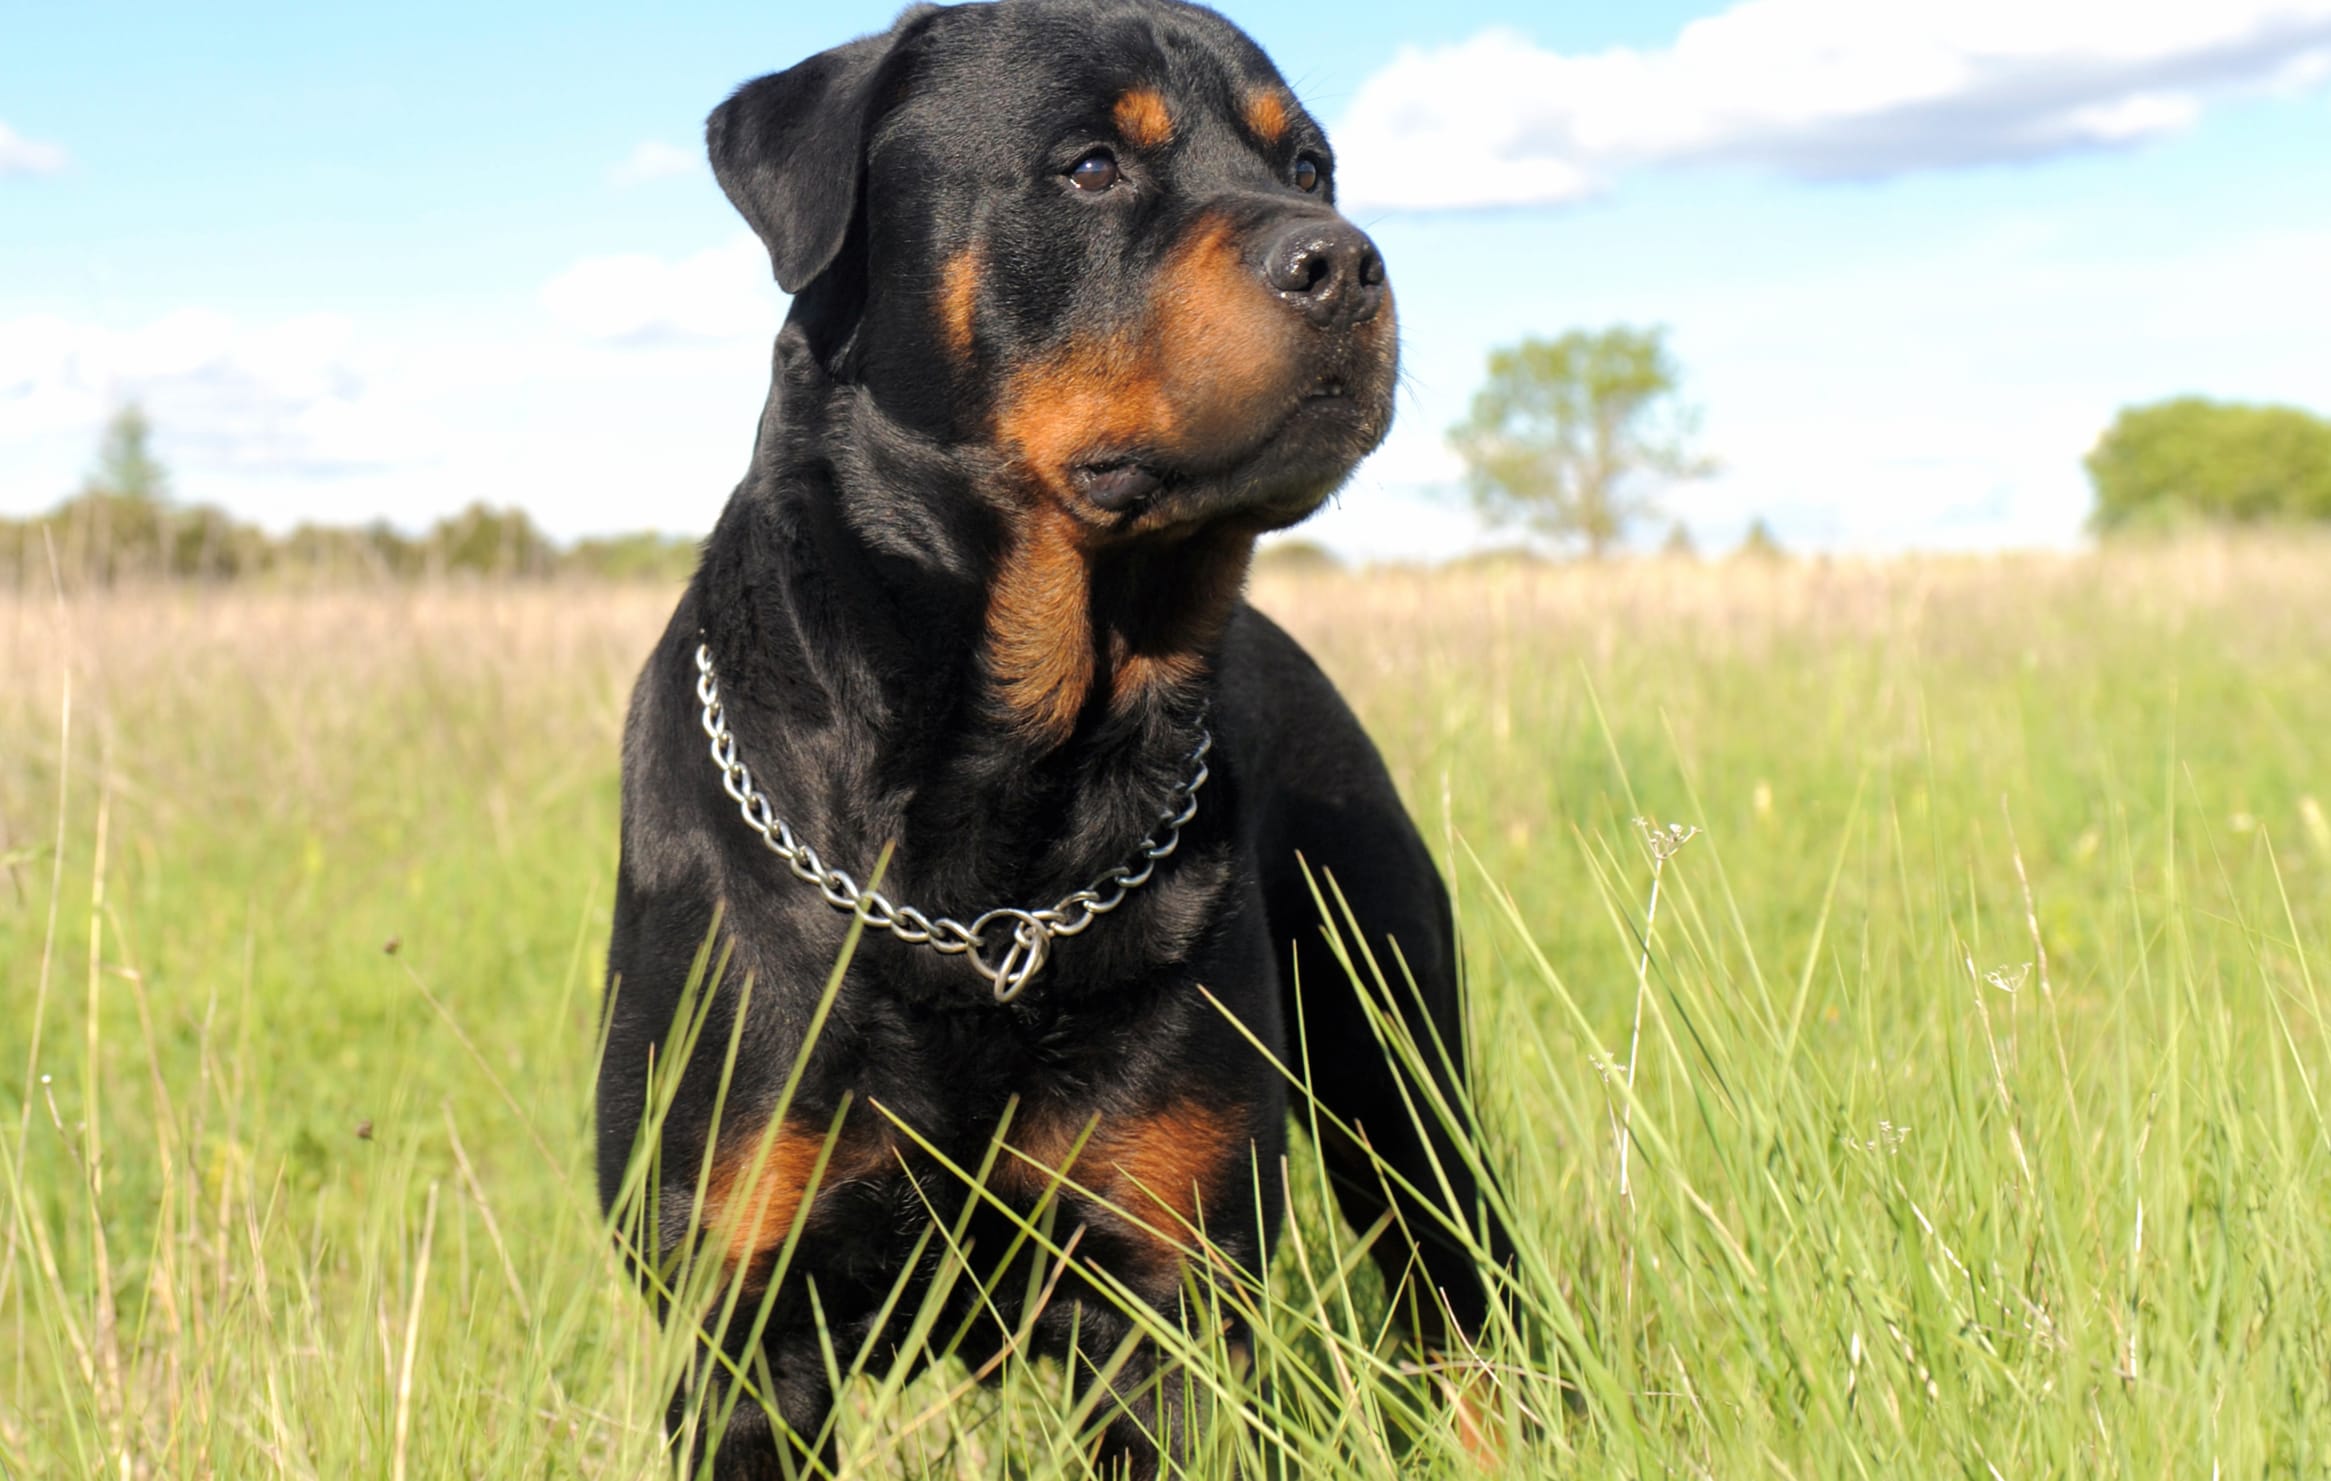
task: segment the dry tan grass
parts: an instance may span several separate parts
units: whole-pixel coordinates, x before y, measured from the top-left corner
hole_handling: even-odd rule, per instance
[[[1378,654],[1370,668],[1408,672],[1418,652],[1473,643],[1549,643],[1575,657],[1601,660],[1630,645],[1669,639],[1743,658],[1763,657],[1777,640],[1924,643],[1993,624],[2021,624],[2046,610],[2107,611],[2141,622],[2173,622],[2234,606],[2275,606],[2320,619],[2313,632],[2331,636],[2331,602],[2321,601],[2331,563],[2331,537],[2298,534],[2275,538],[2222,538],[2077,552],[1701,562],[1669,559],[1534,564],[1501,562],[1433,569],[1378,567],[1342,572],[1262,573],[1252,599],[1318,650]]]
[[[483,782],[502,775],[496,748],[555,744],[560,776],[608,764],[629,683],[676,595],[662,586],[474,584],[293,591],[191,585],[0,597],[0,856],[22,841],[52,788],[68,669],[77,751],[125,799],[142,806],[218,805],[223,795],[240,806],[329,797],[349,784],[349,767],[452,746]],[[2331,539],[2295,537],[2116,547],[2101,553],[1713,562],[1658,560],[1259,574],[1251,596],[1306,643],[1399,752],[1402,734],[1433,728],[1401,701],[1420,676],[1463,676],[1491,724],[1511,731],[1513,689],[1543,675],[1547,663],[1605,673],[1656,651],[1740,664],[1861,650],[1899,660],[1973,658],[2085,645],[2085,614],[2108,613],[2131,633],[2173,633],[2235,607],[2286,614],[2272,626],[2229,625],[2230,660],[2263,661],[2285,647],[2331,650]],[[460,697],[460,735],[417,733],[449,721],[433,698]]]
[[[137,809],[213,810],[221,827],[304,809],[330,816],[368,768],[457,765],[484,789],[523,779],[526,786],[608,768],[629,683],[676,595],[661,587],[530,585],[442,587],[380,586],[347,591],[283,593],[227,587],[171,586],[0,602],[0,854],[52,805],[61,736],[71,731],[77,772]]]
[[[2235,604],[2276,604],[2311,622],[2297,637],[2331,633],[2331,602],[2322,601],[2331,538],[2299,536],[2195,541],[2082,553],[1702,562],[1665,559],[1281,573],[1263,570],[1251,598],[1317,650],[1358,661],[1350,679],[1408,671],[1416,653],[1521,640],[1592,660],[1662,635],[1750,658],[1780,639],[1921,641],[1986,620],[2021,623],[2037,609],[2084,602],[2139,622],[2169,622]],[[0,595],[0,700],[9,734],[47,728],[66,666],[93,721],[112,714],[125,697],[187,684],[225,698],[264,691],[327,703],[405,679],[417,652],[450,684],[489,674],[494,685],[585,692],[599,700],[624,682],[662,623],[676,593],[658,585],[475,584],[366,587],[322,592],[185,585],[57,595],[27,589]]]

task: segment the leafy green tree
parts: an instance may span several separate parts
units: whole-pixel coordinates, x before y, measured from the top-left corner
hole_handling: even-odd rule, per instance
[[[2100,531],[2165,528],[2194,521],[2239,522],[2331,519],[2331,421],[2293,407],[2215,402],[2201,397],[2184,397],[2121,410],[2085,461],[2097,500],[2091,523]]]
[[[1771,561],[1782,559],[1784,551],[1769,523],[1762,515],[1753,519],[1735,553],[1740,557],[1754,560]]]
[[[166,505],[168,478],[151,449],[151,423],[135,402],[120,406],[102,430],[94,464],[79,492],[50,513],[21,527],[16,542],[20,573],[33,555],[42,567],[53,554],[59,574],[72,583],[105,584],[129,578],[171,575],[175,557],[172,512]]]
[[[1474,398],[1469,418],[1450,430],[1450,442],[1467,463],[1467,489],[1480,512],[1494,524],[1516,524],[1541,537],[1582,542],[1590,555],[1599,557],[1624,536],[1631,523],[1655,509],[1655,490],[1662,481],[1704,476],[1713,466],[1689,449],[1697,418],[1680,400],[1680,368],[1666,347],[1664,330],[1619,326],[1597,331],[1573,330],[1551,340],[1532,337],[1490,353],[1487,382]]]
[[[96,465],[83,492],[150,504],[161,504],[168,499],[168,479],[164,469],[151,453],[151,422],[135,401],[122,405],[110,419],[101,436]]]
[[[549,574],[556,563],[557,551],[523,511],[516,508],[498,509],[478,502],[438,521],[423,542],[430,566],[441,572],[499,576],[537,576]]]

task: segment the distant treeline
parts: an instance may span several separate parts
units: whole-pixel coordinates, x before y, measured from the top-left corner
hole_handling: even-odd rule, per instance
[[[523,512],[475,503],[413,537],[382,520],[356,528],[306,523],[279,537],[206,504],[181,504],[170,499],[168,473],[150,452],[150,421],[134,403],[119,410],[104,429],[93,469],[82,491],[48,513],[24,520],[0,520],[0,584],[37,587],[55,577],[75,587],[157,579],[225,581],[273,578],[290,583],[473,577],[547,578],[567,575],[617,579],[683,581],[694,565],[694,541],[652,533],[589,539],[562,546],[541,532]]]
[[[565,576],[682,581],[693,567],[696,546],[692,540],[647,532],[562,544],[549,539],[522,511],[475,504],[412,536],[382,521],[355,528],[305,523],[278,537],[205,504],[182,505],[95,489],[75,496],[51,512],[23,521],[0,520],[0,583],[47,585],[53,557],[58,575],[70,586],[87,586],[156,579],[215,581],[270,579],[293,583],[462,577],[547,578]]]
[[[463,578],[685,580],[695,561],[694,540],[648,532],[555,543],[521,510],[474,503],[414,536],[382,520],[356,527],[304,524],[277,536],[210,505],[173,500],[166,471],[150,452],[150,423],[133,403],[109,420],[84,489],[47,513],[22,520],[0,519],[0,587],[37,587],[56,577],[75,587],[149,580],[331,582]],[[2331,523],[2331,420],[2294,407],[2227,403],[2186,397],[2122,409],[2085,461],[2097,496],[2091,526],[2101,534],[2163,532],[2197,525]],[[1264,563],[1285,570],[1335,566],[1333,553],[1307,540],[1269,546]],[[1741,551],[1769,555],[1779,550],[1760,519]],[[1690,539],[1679,523],[1663,548],[1670,554],[1690,554]]]

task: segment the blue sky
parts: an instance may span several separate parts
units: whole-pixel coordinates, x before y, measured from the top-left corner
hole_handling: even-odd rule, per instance
[[[1721,473],[1668,499],[1711,548],[1763,515],[1791,545],[1843,549],[2070,544],[2087,508],[2080,457],[2119,405],[2185,392],[2331,406],[2331,0],[1745,0],[1741,4],[1298,3],[1231,5],[1338,139],[1347,203],[1384,246],[1401,302],[1408,384],[1394,437],[1310,532],[1359,557],[1447,554],[1493,539],[1447,491],[1458,471],[1440,435],[1463,411],[1489,347],[1522,334],[1625,321],[1668,325]],[[164,6],[16,6],[0,56],[0,513],[41,509],[73,489],[107,409],[124,395],[146,401],[180,492],[273,524],[386,516],[412,526],[475,498],[522,504],[554,532],[705,528],[744,464],[781,304],[761,256],[698,161],[700,119],[737,82],[889,21],[888,3],[664,8]]]

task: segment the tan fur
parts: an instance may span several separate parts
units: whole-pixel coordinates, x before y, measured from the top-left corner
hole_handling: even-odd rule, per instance
[[[1245,1148],[1244,1124],[1230,1109],[1193,1100],[1180,1100],[1154,1114],[1104,1128],[1097,1160],[1112,1171],[1100,1191],[1117,1209],[1155,1228],[1161,1237],[1180,1241],[1193,1237],[1184,1231],[1199,1225],[1206,1207],[1225,1191],[1227,1164]]]
[[[1057,1184],[1072,1197],[1071,1184],[1101,1205],[1089,1210],[1148,1248],[1156,1276],[1178,1277],[1182,1246],[1196,1242],[1192,1232],[1226,1206],[1219,1201],[1236,1193],[1233,1171],[1247,1151],[1247,1127],[1238,1109],[1180,1097],[1151,1112],[1103,1120],[1086,1136],[1087,1123],[1038,1111],[1012,1130],[991,1179],[1000,1189],[1030,1198]]]
[[[1496,1405],[1495,1381],[1487,1371],[1477,1366],[1467,1366],[1457,1371],[1442,1370],[1438,1375],[1438,1385],[1450,1411],[1458,1442],[1469,1458],[1485,1473],[1496,1474],[1503,1472],[1506,1446],[1502,1417]]]
[[[986,621],[988,666],[1001,698],[1029,734],[1058,740],[1066,737],[1094,682],[1094,647],[1089,616],[1089,577],[1081,523],[1057,504],[1046,499],[1018,520],[1013,540],[990,591]]]
[[[1283,412],[1296,325],[1243,261],[1228,222],[1210,219],[1201,222],[1158,272],[1142,319],[1114,337],[1073,342],[1006,377],[999,399],[996,433],[1029,485],[988,613],[988,658],[1003,698],[1027,734],[1057,741],[1066,737],[1095,680],[1086,543],[1074,538],[1085,517],[1069,475],[1080,459],[1108,442],[1205,452],[1254,440]],[[1110,654],[1136,660],[1134,670],[1112,688],[1119,704],[1159,684],[1185,682],[1198,671],[1195,647],[1215,637],[1245,575],[1242,556],[1207,583],[1206,621],[1188,627],[1181,650]]]
[[[973,347],[977,297],[980,281],[981,263],[977,247],[965,249],[948,259],[942,271],[937,310],[937,317],[947,346],[959,361],[969,361]]]
[[[722,1252],[725,1271],[752,1271],[781,1247],[804,1210],[804,1199],[827,1138],[826,1129],[790,1118],[771,1135],[763,1129],[735,1137],[718,1150],[707,1182],[703,1220]],[[875,1170],[890,1160],[887,1142],[878,1136],[844,1137],[835,1145],[820,1182],[820,1190]]]
[[[1079,457],[1104,440],[1146,442],[1172,449],[1206,449],[1256,436],[1282,407],[1297,324],[1268,294],[1257,275],[1242,262],[1228,222],[1212,219],[1201,222],[1159,271],[1150,291],[1148,313],[1109,339],[1075,341],[1007,377],[996,423],[1001,442],[1056,496],[1071,497],[1067,474]]]
[[[1283,141],[1291,120],[1291,99],[1283,89],[1271,85],[1252,89],[1244,100],[1243,116],[1248,129],[1261,142],[1274,146]]]
[[[1174,127],[1172,118],[1162,95],[1155,88],[1139,87],[1127,91],[1118,98],[1112,110],[1112,116],[1120,136],[1138,149],[1156,149],[1171,139]]]

